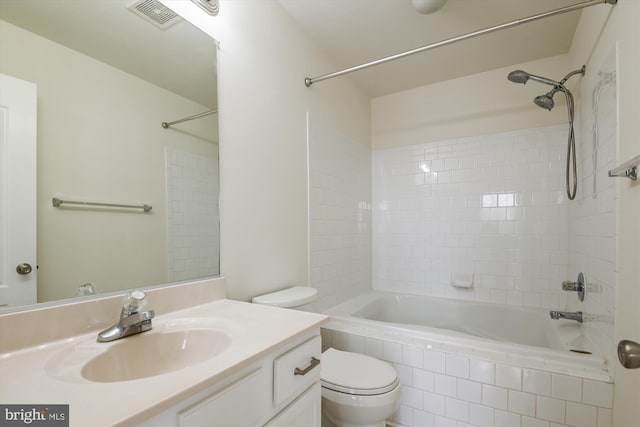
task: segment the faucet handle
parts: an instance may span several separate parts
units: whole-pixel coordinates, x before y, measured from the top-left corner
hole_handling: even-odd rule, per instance
[[[139,290],[134,290],[129,292],[128,292],[123,301],[123,306],[122,310],[123,314],[131,314],[139,311],[146,306],[147,302],[146,295],[143,291]]]
[[[580,301],[584,301],[584,299],[586,292],[586,282],[584,276],[581,271],[578,276],[576,281],[562,281],[562,289],[565,291],[574,291],[578,293],[578,297]]]

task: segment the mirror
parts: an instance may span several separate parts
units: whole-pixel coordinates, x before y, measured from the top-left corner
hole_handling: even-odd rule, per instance
[[[218,160],[217,114],[210,111],[217,109],[216,60],[217,42],[155,0],[0,0],[0,73],[37,84],[37,159],[32,159],[37,165],[37,298],[38,304],[96,293],[101,293],[219,275]],[[163,128],[162,124],[205,112],[209,114]],[[106,204],[151,205],[151,210],[101,205]],[[53,198],[82,203],[53,205]],[[9,277],[16,266],[7,265],[6,272]]]

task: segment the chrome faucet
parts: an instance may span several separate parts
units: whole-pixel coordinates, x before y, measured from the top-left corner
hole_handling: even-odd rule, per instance
[[[550,317],[553,319],[558,319],[562,318],[563,319],[574,320],[581,323],[583,322],[583,314],[581,311],[573,312],[554,311],[550,311]]]
[[[153,310],[141,312],[140,310],[147,304],[146,294],[141,291],[137,290],[128,293],[124,300],[122,309],[118,323],[100,332],[97,339],[98,342],[108,342],[120,339],[132,335],[148,331],[152,329],[151,319],[156,315]]]

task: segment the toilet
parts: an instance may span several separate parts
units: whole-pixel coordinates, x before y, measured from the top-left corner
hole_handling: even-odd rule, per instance
[[[322,407],[322,427],[385,427],[385,421],[397,410],[400,399],[400,384],[395,369],[389,364],[369,356],[330,348],[322,353],[320,368]],[[297,309],[308,307],[317,297],[317,290],[311,287],[298,286],[252,298],[252,303]]]

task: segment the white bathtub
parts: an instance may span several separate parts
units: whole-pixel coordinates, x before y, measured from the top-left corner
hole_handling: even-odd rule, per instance
[[[594,353],[593,347],[583,335],[581,325],[576,321],[550,319],[548,310],[525,308],[515,306],[431,297],[377,292],[371,292],[345,302],[325,312],[332,320],[325,326],[326,330],[406,344],[417,345],[450,353],[462,354],[509,364],[604,381],[610,380],[604,358]]]

